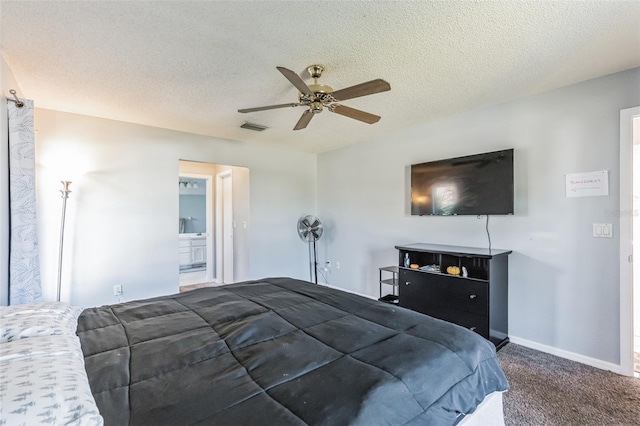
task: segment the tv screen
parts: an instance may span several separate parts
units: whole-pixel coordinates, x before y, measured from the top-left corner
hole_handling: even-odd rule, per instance
[[[499,151],[411,165],[411,215],[503,215],[514,214],[513,149]]]

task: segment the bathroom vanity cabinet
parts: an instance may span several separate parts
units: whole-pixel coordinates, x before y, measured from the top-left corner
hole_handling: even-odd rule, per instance
[[[179,263],[181,271],[205,266],[206,262],[206,235],[198,234],[181,234],[179,241]]]

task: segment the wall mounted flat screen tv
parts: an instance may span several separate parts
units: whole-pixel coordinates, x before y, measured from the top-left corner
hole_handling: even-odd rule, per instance
[[[514,213],[514,184],[513,149],[499,151],[411,165],[411,215],[508,215]]]

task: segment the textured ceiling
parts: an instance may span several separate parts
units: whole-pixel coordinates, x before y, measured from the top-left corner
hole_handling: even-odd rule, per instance
[[[0,1],[2,53],[26,97],[34,99],[36,106],[248,142],[271,144],[318,153],[367,140],[462,110],[503,102],[604,75],[640,66],[640,1],[515,1],[493,2],[449,1],[397,2],[225,1],[38,2]],[[342,102],[349,106],[382,116],[378,124],[369,125],[326,111],[313,119],[306,130],[291,130],[304,110],[300,107],[241,114],[236,109],[297,101],[297,91],[276,69],[276,65],[292,69],[311,83],[305,68],[318,62],[327,68],[320,82],[338,89],[381,77],[390,83],[391,91]],[[245,120],[269,127],[260,133],[238,128]]]

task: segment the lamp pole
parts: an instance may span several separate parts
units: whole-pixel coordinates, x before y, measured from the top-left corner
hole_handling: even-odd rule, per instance
[[[60,191],[63,200],[62,205],[61,223],[60,230],[59,254],[58,267],[57,290],[57,301],[60,301],[61,291],[62,262],[63,256],[63,247],[64,229],[65,223],[66,203],[70,192],[69,187],[72,182],[70,181],[61,181],[63,187]]]

